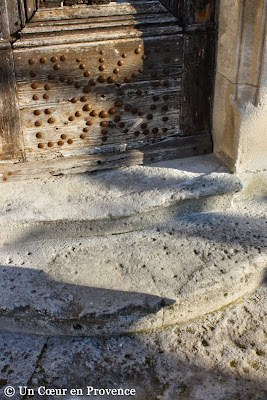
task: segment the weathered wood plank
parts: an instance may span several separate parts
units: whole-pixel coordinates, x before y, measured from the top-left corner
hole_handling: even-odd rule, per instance
[[[128,3],[121,3],[111,2],[110,4],[98,5],[89,5],[91,6],[82,5],[71,7],[67,7],[51,9],[39,9],[32,18],[32,21],[37,22],[57,20],[65,20],[72,19],[104,16],[115,15],[133,15],[140,14],[167,13],[167,10],[157,1],[132,1]]]
[[[68,101],[74,96],[81,96],[85,87],[91,79],[97,79],[101,75],[106,79],[110,76],[114,77],[116,85],[95,83],[97,87],[105,87],[102,94],[109,93],[109,87],[114,88],[117,96],[118,85],[124,82],[125,77],[131,77],[133,73],[137,73],[136,77],[130,80],[136,82],[145,81],[159,79],[168,84],[167,80],[173,80],[180,77],[183,58],[183,36],[166,36],[159,38],[153,38],[130,40],[120,40],[108,42],[81,44],[72,49],[67,46],[15,50],[16,75],[18,84],[20,102],[21,106],[32,104],[40,105],[52,102]],[[100,72],[99,52],[103,50],[107,53],[104,57],[104,72]],[[50,84],[50,89],[48,94],[49,100],[43,98],[45,84]],[[52,57],[56,57],[60,66],[60,70],[54,70],[55,62],[50,61]],[[37,102],[31,100],[35,92],[40,97]],[[33,91],[31,85],[35,83],[39,85]],[[140,54],[135,54],[135,48],[140,48]],[[75,84],[80,84],[80,88],[74,89]],[[142,60],[144,52],[148,59]],[[117,65],[120,60],[123,62],[122,66]],[[66,61],[61,61],[61,57],[65,57]],[[83,63],[84,69],[79,68]],[[118,68],[115,75],[114,68]],[[90,76],[86,77],[89,71]],[[122,58],[123,53],[126,57]],[[61,82],[62,77],[65,81]],[[81,62],[77,62],[80,58]]]
[[[10,48],[11,47],[10,42],[12,34],[16,31],[18,23],[18,12],[17,3],[15,4],[13,0],[9,2],[3,0],[0,4],[0,160],[9,160],[23,157],[22,142],[19,120],[19,112],[18,101],[16,95],[16,87],[14,71],[13,54]]]
[[[122,41],[103,42],[101,46],[97,43],[77,46],[71,51],[68,46],[57,48],[53,47],[15,51],[18,88],[27,159],[31,159],[40,157],[49,159],[66,153],[74,156],[77,151],[85,153],[104,152],[112,146],[127,145],[143,146],[144,142],[153,141],[179,134],[179,119],[181,84],[181,67],[183,59],[183,36],[163,37]],[[98,81],[100,75],[106,79],[111,76],[116,80],[112,83]],[[58,71],[53,68],[58,60],[62,67]],[[87,67],[90,67],[90,77],[85,77]],[[102,74],[98,69],[105,65]],[[107,124],[104,128],[99,124],[103,122]],[[101,117],[101,112],[107,113],[105,117]],[[102,53],[103,63],[99,61]],[[53,79],[47,79],[53,73]],[[33,100],[33,96],[37,96],[37,100]],[[122,60],[122,66],[117,66]],[[89,86],[93,79],[93,86]],[[108,112],[114,108],[114,112]],[[32,73],[37,76],[31,77]],[[91,115],[93,111],[97,114]]]
[[[33,15],[37,8],[36,5],[36,0],[25,0],[25,3],[26,15],[28,21]]]
[[[20,4],[20,0],[1,0],[0,5],[0,48],[3,48],[3,41],[6,40],[10,42],[12,35],[15,35],[22,26]]]
[[[217,0],[184,0],[183,21],[183,25],[200,24],[205,24],[211,22],[215,22],[215,14],[216,4]]]
[[[61,116],[57,110],[53,110],[51,114],[56,122],[56,127],[47,125],[48,116],[43,113],[43,117],[31,117],[32,121],[26,120],[27,123],[32,122],[33,129],[24,129],[24,139],[27,157],[44,157],[53,158],[55,153],[59,154],[70,153],[75,154],[79,149],[86,154],[100,151],[105,152],[105,147],[113,145],[119,145],[123,143],[129,147],[131,144],[136,143],[136,147],[141,146],[143,141],[152,142],[157,139],[179,134],[179,98],[176,92],[171,101],[167,102],[162,99],[156,110],[150,111],[150,104],[145,104],[141,107],[142,115],[131,114],[131,110],[120,109],[115,115],[104,119],[97,117],[92,118],[89,113],[84,112],[85,115],[78,118],[73,123],[66,120],[67,125],[60,121]],[[38,129],[33,125],[37,119],[42,122],[42,126]],[[29,117],[29,113],[22,113],[22,119]],[[92,126],[85,123],[88,121],[92,122]],[[105,121],[106,127],[100,126]],[[146,116],[152,115],[151,120]],[[39,148],[40,144],[44,144],[42,148]],[[168,104],[167,109],[165,110],[166,103]],[[68,111],[65,116],[68,117]]]
[[[44,99],[42,94],[47,94],[47,92],[41,88],[33,90],[29,85],[21,85],[19,88],[19,95],[20,107],[26,111],[32,109],[43,109],[48,107],[53,109],[55,107],[59,108],[59,104],[61,104],[63,108],[69,105],[73,111],[74,107],[71,102],[72,98],[77,98],[76,106],[79,107],[84,106],[83,100],[81,100],[83,96],[87,96],[88,100],[85,101],[98,109],[102,105],[106,104],[106,108],[108,103],[116,99],[120,99],[126,102],[138,101],[138,106],[142,108],[143,102],[152,105],[154,96],[162,97],[165,95],[169,94],[169,97],[181,92],[181,72],[178,70],[177,76],[170,81],[166,81],[167,86],[164,85],[162,81],[156,80],[145,81],[140,79],[128,84],[124,83],[118,83],[118,87],[112,85],[102,86],[98,85],[90,94],[84,94],[83,89],[74,89],[74,85],[71,86],[60,82],[55,86],[51,86],[51,90],[49,90],[49,99]],[[39,100],[33,103],[32,99],[34,94],[39,95]],[[140,90],[144,97],[137,96]]]
[[[33,35],[29,34],[22,37],[21,39],[14,42],[13,47],[18,48],[32,47],[56,45],[79,43],[94,42],[106,40],[116,40],[124,38],[133,38],[155,36],[173,34],[178,34],[181,32],[181,28],[176,25],[168,25],[166,26],[154,27],[138,26],[138,30],[135,26],[122,27],[124,26],[117,27],[111,30],[108,27],[100,29],[94,29],[77,31],[65,32],[60,32],[48,34]]]
[[[140,79],[130,83],[119,83],[115,87],[113,84],[100,86],[100,83],[89,93],[84,93],[82,88],[76,89],[74,85],[70,85],[60,81],[49,90],[49,99],[44,99],[42,94],[47,94],[47,91],[41,89],[33,89],[28,85],[21,85],[19,89],[19,94],[20,106],[26,113],[36,109],[55,108],[63,108],[67,113],[83,107],[85,103],[90,103],[93,108],[99,109],[111,107],[112,102],[119,100],[125,103],[133,103],[138,102],[138,107],[140,108],[145,105],[152,105],[154,96],[159,98],[154,104],[158,104],[163,96],[169,95],[169,99],[177,93],[181,93],[181,74],[178,70],[177,76],[167,81],[161,81],[159,76],[157,80],[153,79],[147,81]],[[33,102],[32,98],[34,94],[38,95],[40,100]],[[84,95],[88,99],[83,99]]]
[[[35,34],[45,33],[74,31],[94,29],[105,28],[111,28],[119,26],[137,26],[150,24],[151,25],[165,24],[169,24],[173,22],[177,22],[175,18],[168,15],[164,15],[161,17],[157,17],[147,16],[143,18],[139,18],[137,19],[133,17],[129,18],[129,16],[122,16],[110,18],[97,18],[97,22],[95,19],[81,20],[72,20],[71,23],[66,24],[62,25],[62,20],[60,24],[53,23],[42,25],[32,24],[28,24],[27,27],[20,33],[24,38],[26,34]]]
[[[0,66],[1,64],[0,73],[0,160],[8,160],[16,158],[23,158],[23,144],[20,126],[19,109],[16,94],[16,86],[14,72],[13,56],[12,51],[0,49]]]
[[[9,22],[8,18],[6,1],[5,0],[0,2],[0,49],[2,46],[2,48],[7,46],[9,42],[10,34]],[[2,44],[5,42],[5,45]]]
[[[185,33],[186,43],[176,20],[157,1],[118,3],[102,6],[77,6],[38,10],[22,33],[22,37],[14,43],[17,80],[26,154],[27,161],[10,170],[10,166],[3,169],[3,180],[22,179],[30,176],[41,176],[45,173],[73,173],[140,163],[211,152],[211,142],[209,132],[212,76],[214,55],[214,36],[209,32],[199,33],[203,26],[206,31],[212,18],[211,2],[184,0],[179,2],[177,14],[181,19],[186,32],[190,28],[194,34]],[[99,61],[102,49],[104,61]],[[170,2],[172,8],[177,0]],[[105,84],[110,77],[114,80]],[[106,121],[106,127],[99,124]],[[181,83],[181,70],[184,69]]]
[[[51,132],[45,131],[41,139],[37,139],[35,135],[31,135],[30,132],[25,132],[25,152],[27,160],[45,159],[51,161],[58,157],[84,155],[99,153],[114,152],[118,151],[122,146],[128,149],[136,149],[141,148],[146,144],[148,145],[163,139],[174,136],[178,136],[179,132],[179,113],[176,111],[172,113],[164,114],[169,119],[164,125],[164,132],[162,126],[162,115],[154,115],[153,121],[148,121],[145,117],[136,119],[130,118],[122,118],[120,123],[124,123],[125,128],[119,128],[119,124],[114,125],[110,123],[107,130],[109,132],[104,136],[102,135],[103,127],[95,126],[85,135],[85,139],[80,139],[80,133],[77,126],[72,129],[66,129],[62,128],[55,132]],[[45,145],[41,149],[37,146],[41,144]],[[62,133],[64,136],[65,140],[61,140]],[[140,127],[144,125],[148,127],[145,129]],[[71,146],[67,143],[71,139]],[[58,146],[59,142],[65,143]]]
[[[24,0],[15,0],[13,1],[17,1],[20,17],[20,22],[18,26],[17,25],[18,31],[16,32],[18,32],[25,27],[26,21],[26,13]]]
[[[21,0],[1,0],[1,2],[6,3],[7,14],[6,17],[7,18],[6,22],[8,22],[9,26],[9,32],[10,36],[15,36],[17,32],[21,29],[24,23],[24,11],[22,3],[21,5]]]
[[[127,20],[136,21],[144,20],[145,21],[167,21],[176,22],[176,18],[171,15],[172,14],[166,13],[161,13],[156,15],[154,14],[143,14],[139,17],[127,14],[125,15],[117,15],[105,16],[82,18],[78,19],[64,20],[58,20],[51,22],[52,21],[34,22],[30,21],[27,25],[22,31],[28,33],[28,30],[34,30],[34,28],[40,28],[49,30],[54,27],[73,25],[104,22],[121,21]]]
[[[205,24],[211,22],[215,22],[215,16],[216,10],[217,0],[159,0],[174,16],[178,18],[179,23],[183,26],[195,24]]]
[[[105,169],[116,168],[124,166],[148,164],[148,163],[162,161],[168,159],[181,158],[211,153],[212,147],[210,134],[196,136],[179,138],[170,138],[153,145],[144,145],[143,149],[135,150],[123,151],[123,146],[118,153],[106,153],[83,156],[67,157],[54,160],[50,162],[40,160],[37,162],[27,162],[15,164],[4,165],[0,165],[0,182],[7,183],[10,181],[17,181],[27,179],[63,174],[71,174],[98,170]]]
[[[215,32],[211,31],[196,35],[186,35],[185,40],[185,62],[182,83],[181,123],[181,130],[184,135],[189,135],[202,133],[211,131],[211,110],[213,90],[214,75],[215,47]]]
[[[176,17],[177,17],[180,24],[183,25],[183,20],[184,2],[187,0],[160,0],[160,1],[166,8],[169,11]]]
[[[63,3],[63,1],[61,0],[37,0],[37,4],[38,8],[43,8],[60,7]]]

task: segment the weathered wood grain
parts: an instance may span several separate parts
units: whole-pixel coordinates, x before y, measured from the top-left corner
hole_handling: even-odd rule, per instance
[[[218,0],[159,0],[175,17],[177,17],[180,25],[183,26],[195,24],[205,24],[209,22],[215,22],[215,13]]]
[[[60,7],[63,3],[63,1],[61,0],[37,0],[37,7],[39,8],[43,8]]]
[[[215,22],[215,12],[216,4],[217,0],[184,0],[183,21],[183,25],[200,24],[198,23],[204,24],[208,22]]]
[[[125,33],[127,32],[127,38],[147,37],[170,34],[178,34],[181,32],[181,28],[176,25],[168,25],[167,26],[153,27],[146,27],[138,26],[138,29],[133,25],[125,27],[121,26],[111,29],[107,27],[106,28],[98,29],[93,28],[89,30],[72,31],[67,33],[62,31],[57,33],[45,34],[34,35],[29,34],[24,36],[13,44],[13,48],[18,48],[33,47],[55,45],[92,42],[115,39],[113,40],[125,38]]]
[[[142,14],[141,16],[125,15],[98,16],[83,18],[67,20],[58,20],[51,22],[52,21],[32,22],[31,20],[23,30],[23,33],[27,33],[29,31],[34,31],[37,27],[38,29],[47,30],[59,27],[62,27],[62,29],[68,29],[68,25],[73,25],[77,26],[81,24],[99,23],[99,22],[108,24],[109,22],[116,21],[123,21],[128,20],[132,22],[138,22],[142,20],[145,22],[150,22],[161,21],[165,23],[168,21],[173,22],[177,22],[177,19],[168,13],[162,13],[158,14]]]
[[[0,127],[0,160],[7,160],[19,158],[23,158],[23,142],[20,127],[19,109],[16,94],[16,85],[14,72],[13,55],[11,50],[6,50],[0,49]]]
[[[25,0],[25,8],[27,20],[29,20],[33,15],[37,8],[36,5],[36,0]]]
[[[123,40],[123,39],[106,42],[79,44],[72,49],[68,45],[55,47],[53,46],[28,49],[18,49],[14,52],[16,68],[16,76],[20,93],[22,89],[25,96],[25,101],[21,98],[22,105],[28,100],[27,91],[31,84],[35,82],[42,84],[47,83],[48,76],[52,74],[54,78],[51,82],[51,90],[53,90],[54,82],[61,77],[70,78],[80,82],[82,86],[88,84],[89,79],[96,78],[101,74],[105,77],[112,75],[118,77],[116,81],[120,82],[124,77],[136,72],[142,80],[151,80],[154,75],[168,78],[168,76],[174,78],[176,73],[178,78],[179,77],[184,55],[183,56],[184,39],[182,35],[172,35],[168,36],[131,39]],[[99,52],[105,50],[104,61],[105,70],[101,73],[98,69],[101,63],[99,62],[100,56]],[[60,66],[60,70],[54,70],[55,62],[51,61],[51,57],[57,57],[57,62]],[[135,49],[141,46],[139,55],[135,54]],[[86,71],[90,71],[90,78],[84,76]],[[117,63],[122,59],[123,65],[118,67]],[[113,72],[114,68],[118,68],[118,71],[115,75]],[[66,57],[66,61],[60,61],[62,56]],[[44,64],[39,60],[45,57]],[[84,69],[79,68],[81,64],[84,64]],[[142,73],[138,72],[140,68],[144,69]],[[142,58],[144,53],[146,57],[145,61]],[[122,58],[122,54],[126,54],[126,58]],[[81,57],[81,62],[75,61]]]
[[[114,151],[122,144],[138,147],[153,141],[179,134],[179,119],[181,88],[181,70],[183,58],[183,36],[165,36],[158,38],[113,41],[76,46],[75,50],[70,50],[69,47],[15,50],[18,91],[24,135],[26,156],[28,160],[40,157],[50,159],[64,155],[84,154],[111,151],[111,145]],[[111,76],[117,77],[114,83],[98,83],[99,74],[106,79]],[[118,73],[114,74],[114,70],[122,60],[124,64],[118,68]],[[62,67],[57,71],[53,70],[57,61]],[[83,77],[88,68],[91,77]],[[107,125],[104,130],[100,124],[103,120]],[[103,50],[103,64],[99,61]],[[106,116],[101,119],[101,112],[106,112]],[[91,116],[92,110],[96,111],[96,116]],[[104,71],[100,73],[101,66],[105,65]],[[108,112],[116,107],[113,115]],[[38,96],[38,100],[33,101],[33,96]],[[85,91],[89,91],[84,102]],[[42,95],[48,95],[49,99],[44,99]],[[117,101],[121,102],[120,106],[115,105]],[[89,85],[94,79],[94,86]],[[53,79],[47,79],[53,74]],[[31,78],[32,73],[37,76]],[[49,115],[45,114],[49,108]],[[92,125],[88,126],[88,120]],[[76,87],[77,82],[80,87]]]
[[[76,107],[83,107],[85,103],[83,101],[82,96],[88,96],[86,103],[90,103],[93,108],[108,108],[108,104],[116,99],[121,100],[126,104],[129,102],[137,101],[140,108],[145,104],[153,105],[153,97],[157,95],[160,99],[165,95],[169,95],[170,100],[176,93],[181,93],[181,75],[178,70],[178,74],[172,82],[168,82],[168,87],[157,80],[146,81],[138,80],[129,84],[124,83],[118,84],[119,88],[113,85],[99,86],[101,85],[96,86],[92,92],[86,95],[81,88],[78,90],[72,86],[59,82],[49,90],[49,99],[44,99],[42,95],[48,93],[41,88],[33,90],[29,85],[22,85],[19,90],[19,98],[22,111],[24,108],[26,113],[30,110],[58,107],[56,108],[65,107],[72,104],[71,100],[77,97]],[[33,103],[32,97],[35,93],[39,96],[39,100]],[[69,111],[65,108],[66,112],[76,109],[72,105]],[[153,86],[154,84],[158,85],[158,81],[160,85],[155,88]],[[137,95],[140,89],[142,96]],[[59,107],[59,104],[63,105]]]
[[[196,35],[186,35],[185,40],[185,62],[183,71],[182,86],[181,118],[180,122],[181,130],[184,135],[189,135],[202,133],[211,131],[211,111],[214,79],[215,45],[215,31],[200,33]]]
[[[18,4],[13,1],[2,0],[0,4],[0,160],[9,160],[23,157],[22,137],[21,135],[19,119],[19,110],[16,92],[16,86],[14,70],[13,55],[10,43],[12,36],[17,29],[19,18]]]
[[[5,49],[10,47],[9,38],[10,36],[8,19],[7,12],[6,3],[2,1],[0,4],[0,52],[1,50],[1,49]]]
[[[187,0],[160,0],[160,1],[166,8],[169,11],[176,17],[177,17],[180,24],[183,25],[183,20],[184,2]]]
[[[128,133],[123,133],[124,131],[116,125],[109,125],[107,135],[103,136],[101,130],[98,126],[93,127],[86,136],[84,140],[80,139],[80,132],[77,132],[79,127],[58,130],[49,135],[49,132],[45,131],[42,139],[38,139],[32,135],[25,135],[25,152],[27,160],[45,159],[51,161],[56,158],[60,157],[94,154],[112,152],[116,152],[119,148],[124,147],[128,149],[137,149],[142,148],[144,144],[149,145],[169,137],[178,136],[179,132],[179,115],[177,111],[172,114],[166,114],[169,118],[168,122],[164,124],[167,132],[162,130],[162,128],[158,129],[157,133],[153,133],[153,129],[162,126],[162,117],[158,115],[155,116],[152,122],[146,120],[146,118],[134,120],[132,119],[122,119],[122,122],[125,121],[125,127],[129,127]],[[38,148],[38,143],[43,143],[45,148]],[[146,122],[147,129],[145,130],[140,127]],[[61,139],[61,134],[65,134],[66,140]],[[72,145],[68,144],[68,139],[72,139]],[[48,147],[48,143],[52,143],[54,147]],[[134,136],[135,132],[138,132],[138,137]],[[103,137],[108,139],[103,143]],[[58,145],[61,140],[64,144]]]
[[[151,112],[149,106],[143,107],[144,113],[142,116],[134,116],[130,111],[120,110],[113,118],[111,115],[103,121],[108,125],[104,128],[99,125],[104,119],[98,118],[91,118],[87,112],[87,116],[79,118],[79,122],[69,123],[66,125],[57,123],[56,127],[50,127],[47,123],[48,118],[44,113],[43,124],[39,129],[26,129],[24,132],[25,149],[27,157],[34,157],[36,158],[45,156],[49,158],[54,158],[54,153],[63,154],[70,151],[74,154],[80,148],[84,153],[105,152],[105,148],[112,145],[126,144],[128,146],[133,143],[137,143],[135,147],[141,146],[143,141],[152,142],[157,139],[177,135],[179,134],[179,108],[177,103],[173,102],[168,107],[168,111],[162,111],[162,102],[157,110],[153,110],[153,120],[146,118]],[[56,121],[60,121],[60,116],[56,111],[51,114]],[[85,124],[88,120],[93,122],[93,125],[89,127]],[[40,143],[44,144],[44,148],[37,148]],[[38,132],[41,132],[41,138],[37,138]],[[116,121],[116,116],[120,116],[120,121]],[[71,138],[71,144],[67,141]],[[82,131],[85,127],[86,132]],[[62,141],[61,145],[57,144]],[[34,123],[34,115],[32,118]],[[83,139],[80,135],[84,135]],[[49,142],[52,144],[50,148]],[[64,135],[64,140],[61,139]]]
[[[7,19],[9,26],[9,32],[10,36],[13,36],[13,40],[17,32],[23,27],[24,21],[24,11],[23,6],[21,2],[21,0],[1,0],[1,2],[6,3],[7,13]]]
[[[64,20],[81,18],[85,18],[97,16],[122,15],[134,15],[160,13],[167,13],[167,9],[157,1],[135,1],[133,0],[128,3],[123,3],[111,2],[110,4],[98,5],[89,5],[91,6],[83,5],[51,9],[39,9],[32,18],[32,21],[37,22],[59,20]]]
[[[36,35],[41,33],[52,32],[58,32],[77,31],[91,29],[107,28],[112,29],[118,26],[129,26],[129,25],[137,27],[141,25],[152,25],[176,23],[176,19],[172,16],[163,14],[163,15],[157,18],[150,16],[139,17],[137,20],[135,17],[123,16],[119,16],[107,18],[108,17],[101,17],[92,19],[73,20],[69,23],[63,25],[61,20],[59,23],[48,23],[40,25],[36,23],[32,24],[28,24],[27,27],[20,33],[24,38],[26,34]]]
[[[12,110],[7,108],[12,127],[3,134],[2,155],[6,165],[0,165],[3,180],[24,179],[52,174],[81,172],[150,162],[211,152],[210,123],[210,112],[212,92],[214,59],[214,10],[215,0],[170,0],[163,0],[165,6],[156,1],[136,1],[112,3],[108,5],[94,6],[85,5],[57,7],[60,3],[47,1],[37,3],[38,7],[52,5],[56,8],[40,8],[31,16],[36,1],[27,0],[27,16],[30,21],[22,31],[21,36],[13,45],[16,64],[16,78],[20,108],[20,116],[18,110],[14,77],[12,85],[5,74],[0,79],[8,81],[9,87],[4,96],[13,96]],[[7,160],[24,156],[24,162],[12,166]],[[9,74],[13,72],[13,65],[9,58]],[[19,122],[23,129],[23,140],[20,132]],[[164,7],[171,9],[175,19]],[[104,61],[99,61],[102,50]],[[114,81],[105,82],[110,76]]]

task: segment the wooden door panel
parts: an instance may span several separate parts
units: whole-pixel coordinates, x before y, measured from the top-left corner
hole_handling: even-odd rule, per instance
[[[181,72],[183,48],[183,36],[173,37],[115,41],[98,44],[94,43],[85,45],[81,44],[72,50],[67,46],[22,50],[15,50],[15,64],[18,87],[18,95],[21,112],[21,120],[24,138],[26,156],[28,160],[40,157],[50,158],[68,156],[78,150],[79,154],[112,151],[124,144],[128,149],[142,147],[146,144],[179,134],[179,123],[181,88]]]
[[[45,174],[71,173],[158,161],[166,159],[210,153],[212,147],[210,132],[215,38],[214,13],[215,0],[183,0],[165,1],[172,14],[157,0],[118,2],[99,6],[86,4],[69,6],[58,1],[12,0],[18,4],[21,13],[25,3],[27,20],[26,26],[20,31],[16,40],[10,36],[11,31],[9,26],[0,56],[6,69],[0,77],[3,95],[1,99],[4,118],[0,119],[0,129],[6,130],[2,136],[2,159],[22,159],[23,163],[10,166],[1,165],[0,172],[4,180],[41,176]],[[12,110],[2,104],[6,99],[12,105]],[[7,11],[7,0],[3,1]],[[7,83],[9,88],[3,89]]]

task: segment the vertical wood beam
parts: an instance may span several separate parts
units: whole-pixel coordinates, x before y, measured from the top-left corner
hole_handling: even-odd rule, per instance
[[[16,22],[20,21],[18,3],[11,0],[2,0],[0,4],[0,160],[6,160],[19,159],[23,158],[23,141],[20,126],[20,119],[18,102],[16,92],[16,83],[14,69],[13,53],[11,47],[12,36],[17,27]],[[10,8],[13,3],[14,9]]]
[[[215,16],[216,6],[217,0],[183,0],[184,4],[183,15],[183,26],[189,25],[196,24],[204,24],[215,21]]]
[[[183,135],[188,135],[206,133],[211,132],[213,93],[215,70],[216,17],[216,6],[217,0],[183,0],[182,21],[182,25],[184,28],[184,61],[182,83],[181,114],[180,125]]]
[[[36,10],[37,8],[36,0],[25,0],[25,8],[27,20],[29,20],[32,16]]]
[[[217,0],[160,0],[163,5],[176,17],[177,17],[180,25],[183,26],[202,23],[211,22],[215,22],[215,16],[216,6]]]
[[[183,135],[191,135],[211,132],[212,107],[212,103],[214,80],[215,70],[214,72],[215,52],[215,31],[208,32],[204,31],[197,34],[185,34],[184,61],[182,84],[181,111],[180,124],[180,128]]]

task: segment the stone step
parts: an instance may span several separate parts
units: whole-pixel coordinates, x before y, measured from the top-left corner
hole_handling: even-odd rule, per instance
[[[113,335],[140,332],[182,323],[221,308],[256,288],[262,280],[266,260],[264,232],[264,221],[221,213],[209,213],[183,217],[178,221],[137,232],[105,237],[25,243],[3,247],[0,254],[1,268],[0,321],[0,329],[30,333],[52,335],[67,335],[82,336]]]
[[[0,218],[2,229],[0,233],[0,243],[4,244],[37,241],[42,240],[88,237],[121,233],[145,228],[160,223],[171,221],[179,216],[196,213],[227,209],[230,205],[233,193],[240,190],[242,186],[240,179],[227,171],[213,155],[202,156],[164,162],[147,166],[138,166],[123,168],[112,171],[107,171],[69,176],[60,176],[43,179],[18,182],[7,182],[2,188],[0,200],[1,207]]]
[[[256,287],[261,282],[265,263],[264,248],[266,241],[264,234],[265,220],[242,208],[236,209],[232,206],[234,193],[242,187],[238,177],[230,173],[211,155],[195,158],[165,162],[146,167],[131,167],[117,170],[39,180],[6,183],[1,193],[1,242],[0,261],[1,265],[0,328],[11,331],[52,335],[86,336],[123,334],[146,331],[187,321],[225,306]]]

